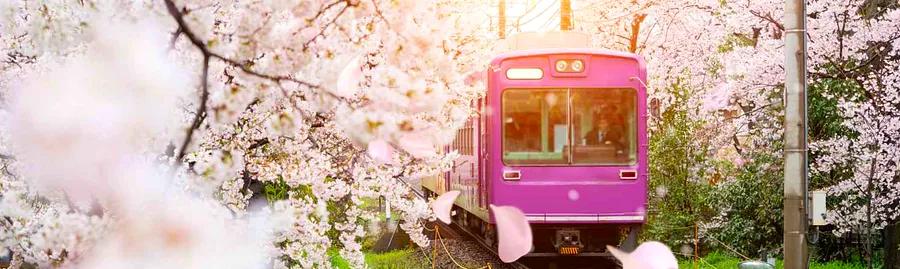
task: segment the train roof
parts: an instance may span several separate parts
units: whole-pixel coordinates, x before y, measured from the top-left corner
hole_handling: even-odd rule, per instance
[[[640,75],[644,79],[646,79],[647,73],[647,68],[646,63],[643,58],[639,55],[631,53],[619,51],[615,51],[603,49],[585,48],[547,48],[543,49],[537,49],[519,50],[502,53],[492,59],[489,66],[495,67],[500,65],[500,63],[506,60],[534,56],[560,54],[582,54],[613,57],[633,60],[637,63]]]
[[[636,60],[643,68],[644,64],[644,61],[642,57],[636,54],[625,52],[602,49],[586,48],[546,48],[542,49],[537,49],[519,50],[502,53],[493,58],[490,65],[495,65],[505,60],[509,59],[533,56],[559,54],[583,54],[616,57]]]

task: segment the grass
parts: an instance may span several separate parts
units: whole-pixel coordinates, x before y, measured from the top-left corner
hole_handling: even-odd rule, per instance
[[[709,269],[713,268],[720,269],[736,269],[742,260],[738,258],[717,252],[715,252],[701,258],[697,268],[704,269]],[[866,268],[865,264],[858,262],[831,261],[827,262],[812,262],[810,265],[810,269],[862,269]],[[679,269],[695,269],[693,260],[681,260],[679,263]],[[776,262],[776,268],[783,268],[782,260],[778,259]]]
[[[383,253],[365,253],[365,259],[366,263],[370,268],[377,269],[397,269],[420,268],[430,267],[420,260],[416,259],[414,250],[410,249],[404,249]],[[345,269],[351,268],[347,261],[342,258],[336,250],[329,251],[332,265],[336,268]]]

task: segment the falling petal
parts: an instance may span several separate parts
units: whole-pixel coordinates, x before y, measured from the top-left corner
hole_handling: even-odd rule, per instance
[[[569,200],[573,201],[577,201],[580,197],[580,195],[578,191],[573,189],[568,192],[568,196]]]
[[[548,105],[548,106],[553,107],[557,104],[559,98],[558,97],[558,96],[552,93],[550,93],[545,96],[545,100]]]
[[[684,244],[683,244],[680,249],[681,254],[685,256],[688,256],[692,254],[693,253],[693,249],[690,245]]]
[[[367,152],[370,157],[381,163],[388,163],[392,161],[394,153],[394,148],[388,143],[382,139],[378,139],[369,143]]]
[[[359,62],[361,58],[357,56],[352,59],[344,68],[339,75],[334,93],[339,96],[344,97],[351,97],[356,93],[362,74]]]
[[[416,132],[414,133],[408,133],[401,136],[400,143],[400,147],[414,157],[419,158],[424,158],[433,156],[435,153],[434,145],[428,137],[420,132]]]
[[[657,197],[664,198],[667,194],[668,191],[666,187],[661,185],[656,188],[656,191]]]
[[[510,263],[515,261],[529,252],[532,246],[532,233],[527,219],[522,211],[515,207],[509,206],[499,206],[489,205],[492,210],[497,224],[498,242],[499,242],[498,253],[500,258],[503,262]]]
[[[629,253],[623,251],[617,248],[611,246],[607,246],[608,251],[621,262],[623,269],[677,269],[678,265],[677,260],[669,247],[659,242],[653,241],[648,241],[638,246],[633,252]]]
[[[317,35],[318,35],[319,29],[315,27],[307,27],[300,31],[300,33],[302,40],[307,41],[311,40],[312,39]]]
[[[460,191],[454,190],[455,191],[450,191],[443,194],[438,197],[433,201],[431,206],[434,213],[439,220],[447,224],[451,223],[451,210],[454,202],[460,193]]]

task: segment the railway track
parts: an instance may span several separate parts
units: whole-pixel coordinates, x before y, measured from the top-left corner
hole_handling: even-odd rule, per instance
[[[441,239],[453,239],[464,240],[475,243],[481,250],[489,253],[493,257],[493,261],[489,261],[490,267],[492,269],[501,269],[505,268],[514,269],[531,269],[532,267],[527,266],[519,261],[511,263],[504,263],[499,260],[497,252],[471,233],[461,228],[455,224],[450,224],[450,225],[439,222],[434,222],[434,227],[440,230]],[[435,242],[435,247],[445,247],[438,245]]]
[[[490,253],[494,258],[490,268],[495,269],[500,268],[523,269],[582,269],[605,268],[621,268],[617,261],[611,257],[559,257],[524,257],[513,263],[504,263],[499,260],[498,255],[496,251],[470,232],[461,228],[454,223],[449,225],[438,222],[435,222],[435,227],[440,230],[441,238],[446,239],[456,239],[469,241],[480,247],[481,250]],[[435,242],[435,247],[444,247],[439,245]],[[460,268],[458,267],[449,267],[452,268]]]

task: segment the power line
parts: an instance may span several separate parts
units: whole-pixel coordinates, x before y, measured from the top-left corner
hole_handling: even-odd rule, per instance
[[[544,30],[549,26],[554,26],[550,23],[553,23],[558,17],[560,13],[560,9],[558,8],[557,8],[553,15],[548,18],[542,26],[537,29]]]
[[[548,6],[543,9],[540,13],[520,24],[521,25],[527,24],[542,16],[545,12],[551,8],[549,7],[555,6],[559,0],[556,0]],[[517,18],[517,23],[531,11],[533,11],[537,6],[537,2],[535,2],[534,8],[533,8],[525,13],[518,19]]]

